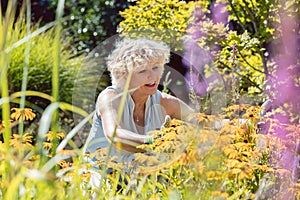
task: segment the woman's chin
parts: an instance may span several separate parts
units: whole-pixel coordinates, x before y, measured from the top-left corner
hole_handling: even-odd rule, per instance
[[[147,94],[151,95],[156,93],[157,91],[157,86],[151,87],[144,86],[145,90],[147,93]]]

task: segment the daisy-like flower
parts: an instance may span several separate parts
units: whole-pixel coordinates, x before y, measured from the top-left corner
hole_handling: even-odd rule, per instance
[[[0,123],[0,132],[3,132],[5,128],[5,123],[6,122],[2,121]],[[9,120],[10,127],[12,124],[12,120]]]
[[[54,145],[50,142],[43,142],[43,148],[47,150],[51,150],[51,149],[53,146]]]
[[[245,115],[244,113],[243,117],[250,120],[251,122],[256,124],[259,120],[260,122],[260,112],[264,109],[258,106],[251,106],[251,107],[247,109]]]
[[[54,133],[52,131],[48,131],[48,132],[49,133],[45,134],[46,140],[51,142],[52,140],[53,142],[54,137]],[[61,132],[57,132],[56,134],[56,138],[60,140],[64,138],[65,138],[65,133]]]
[[[250,107],[250,105],[248,104],[240,104],[236,105],[232,105],[226,108],[225,109],[226,114],[228,117],[232,117],[230,116],[235,115],[240,113],[244,111]]]
[[[11,146],[18,148],[23,147],[31,148],[32,146],[32,141],[33,137],[30,133],[26,133],[21,135],[19,134],[13,134],[11,140],[10,138],[10,142]]]
[[[208,181],[217,180],[221,180],[222,178],[222,172],[216,170],[213,170],[206,172],[206,174],[205,174]]]
[[[12,108],[11,111],[14,111],[11,115],[10,117],[15,120],[21,120],[19,121],[29,120],[33,120],[35,118],[36,114],[32,112],[32,109],[28,108],[20,109],[22,108]]]

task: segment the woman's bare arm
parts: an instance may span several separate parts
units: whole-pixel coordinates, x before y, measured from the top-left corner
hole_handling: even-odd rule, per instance
[[[141,144],[144,144],[145,140],[151,136],[141,135],[125,129],[122,126],[122,124],[118,124],[116,127],[117,122],[117,118],[119,106],[120,105],[121,97],[119,94],[112,90],[104,90],[99,96],[97,101],[98,105],[97,115],[101,117],[103,128],[104,133],[108,140],[110,141],[114,140],[114,145],[118,147],[121,143],[121,148],[126,151],[133,152],[139,152],[140,150],[135,147]],[[115,131],[115,136],[113,135]]]

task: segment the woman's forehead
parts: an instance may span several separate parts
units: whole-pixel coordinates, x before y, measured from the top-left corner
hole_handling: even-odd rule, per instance
[[[139,69],[145,69],[155,67],[162,67],[165,65],[163,63],[155,62],[148,62],[140,65],[138,65],[134,68]]]

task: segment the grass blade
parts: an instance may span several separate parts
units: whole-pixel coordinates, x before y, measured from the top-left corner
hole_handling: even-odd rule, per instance
[[[90,114],[77,125],[68,133],[66,137],[59,145],[56,150],[56,152],[60,152],[59,151],[63,150],[63,149],[67,144],[70,139],[72,139],[79,130],[93,117],[94,112],[93,112]]]
[[[21,91],[23,94],[25,90],[26,92],[28,75],[28,70],[30,54],[30,39],[26,41],[25,54],[23,72],[22,83],[21,87]],[[26,2],[26,35],[28,35],[30,34],[31,10],[31,2],[32,1],[28,0]],[[22,120],[19,124],[18,129],[19,134],[22,134],[24,130],[24,123]],[[25,108],[25,95],[22,95],[20,101],[20,108],[23,109]]]

